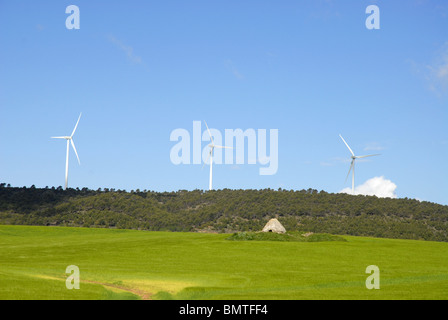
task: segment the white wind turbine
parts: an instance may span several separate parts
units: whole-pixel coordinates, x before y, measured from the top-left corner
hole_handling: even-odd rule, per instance
[[[225,146],[223,146],[215,145],[214,142],[213,138],[207,124],[204,119],[204,121],[208,132],[210,137],[211,143],[211,144],[207,145],[211,148],[210,149],[209,155],[207,159],[210,159],[210,169],[209,186],[209,190],[212,190],[212,172],[213,156],[213,152],[215,147],[218,148],[222,148],[233,149],[233,148]]]
[[[352,150],[347,143],[343,138],[341,135],[339,135],[349,150],[352,155],[351,158],[351,163],[349,171],[347,175],[346,180],[347,181],[349,174],[350,176],[350,171],[352,171],[353,169],[352,176],[352,193],[354,196],[355,182],[355,160],[358,159],[363,158],[380,155],[381,154],[376,154],[360,156],[355,156],[354,152]]]
[[[81,113],[76,124],[72,133],[70,136],[66,136],[52,137],[50,138],[61,139],[66,139],[67,143],[66,160],[65,180],[65,188],[63,189],[67,189],[68,183],[68,174],[69,154],[69,146],[71,142],[71,144],[74,150],[78,160],[79,165],[80,163],[79,157],[78,155],[74,144],[73,137],[74,134],[77,128],[82,113]]]

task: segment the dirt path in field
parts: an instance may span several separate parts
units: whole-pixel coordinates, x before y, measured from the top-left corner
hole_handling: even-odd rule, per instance
[[[151,300],[152,293],[142,290],[134,288],[130,288],[122,285],[118,285],[114,284],[98,282],[99,281],[87,280],[82,279],[79,281],[86,283],[88,283],[100,285],[107,288],[112,288],[121,290],[129,292],[138,296],[143,300]],[[60,280],[64,280],[64,278],[55,277],[44,275],[29,275],[29,276],[41,278],[46,279]]]
[[[134,288],[130,288],[125,286],[99,282],[95,281],[85,280],[81,280],[81,282],[83,282],[101,285],[105,287],[113,288],[129,292],[138,296],[143,300],[151,300],[151,293],[146,291]]]

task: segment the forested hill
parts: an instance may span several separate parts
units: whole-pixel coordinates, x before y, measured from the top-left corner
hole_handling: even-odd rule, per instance
[[[408,199],[379,198],[372,196],[354,196],[346,194],[332,194],[311,189],[297,191],[264,189],[260,190],[230,190],[204,191],[200,190],[171,192],[133,191],[129,192],[111,189],[102,190],[49,188],[17,188],[1,183],[0,188],[0,224],[12,224],[120,228],[149,230],[217,232],[260,231],[268,220],[276,216],[288,231],[300,231],[378,237],[443,241],[448,241],[448,206]]]

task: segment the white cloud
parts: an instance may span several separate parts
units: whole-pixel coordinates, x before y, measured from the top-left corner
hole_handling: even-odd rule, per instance
[[[434,93],[438,96],[440,96],[448,91],[448,41],[440,47],[438,51],[434,53],[434,56],[431,62],[420,63],[410,59],[407,60],[410,66],[413,73],[417,76],[425,80],[428,89]]]
[[[343,158],[341,157],[333,157],[330,159],[328,159],[324,161],[321,161],[320,164],[322,166],[334,166],[334,165],[343,163],[344,164],[350,164],[351,159],[348,157]],[[357,161],[361,161],[365,159],[360,159]],[[310,162],[306,164],[310,164],[313,162],[309,161]]]
[[[448,76],[448,62],[448,58],[446,58],[447,61],[443,62],[445,63],[440,65],[435,69],[436,76],[440,79],[446,79]]]
[[[138,63],[138,64],[142,63],[142,58],[134,54],[134,50],[133,47],[124,44],[119,40],[114,37],[115,36],[109,35],[108,38],[109,41],[113,43],[117,47],[125,53],[128,59],[134,63]]]
[[[429,80],[430,84],[430,89],[438,93],[448,90],[448,42],[446,42],[438,54],[435,60],[432,64],[426,66],[428,71],[427,79]]]
[[[397,187],[391,180],[387,180],[383,176],[379,177],[375,177],[368,180],[361,185],[355,187],[355,195],[374,195],[378,197],[385,198],[397,198],[395,191]],[[352,192],[351,188],[345,188],[339,192],[342,193],[346,193],[351,194]]]
[[[372,143],[368,143],[366,147],[365,146],[364,151],[379,151],[384,150],[384,147],[379,144],[380,143],[374,142],[370,142]]]
[[[227,67],[231,72],[237,79],[243,79],[244,77],[234,65],[232,61],[230,60],[228,60],[225,62]]]

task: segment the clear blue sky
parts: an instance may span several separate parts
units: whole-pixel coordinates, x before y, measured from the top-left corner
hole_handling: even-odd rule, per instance
[[[0,181],[16,186],[64,186],[65,141],[49,138],[71,134],[79,114],[83,113],[74,140],[82,165],[77,164],[74,152],[70,150],[69,187],[76,187],[154,190],[159,191],[207,189],[209,173],[207,165],[174,165],[170,160],[170,150],[176,143],[169,140],[171,132],[180,127],[192,133],[193,121],[207,121],[208,125],[224,133],[224,129],[279,129],[278,171],[275,175],[259,176],[260,164],[214,165],[214,188],[246,189],[253,188],[316,189],[336,193],[351,185],[345,180],[349,167],[349,152],[339,137],[341,133],[357,154],[382,153],[356,165],[356,186],[362,185],[375,176],[394,184],[396,196],[448,204],[448,2],[444,0],[402,0],[227,1],[40,1],[0,0]],[[368,30],[365,25],[367,6],[373,4],[380,8],[380,30]],[[65,8],[73,4],[80,8],[80,29],[67,30]]]

